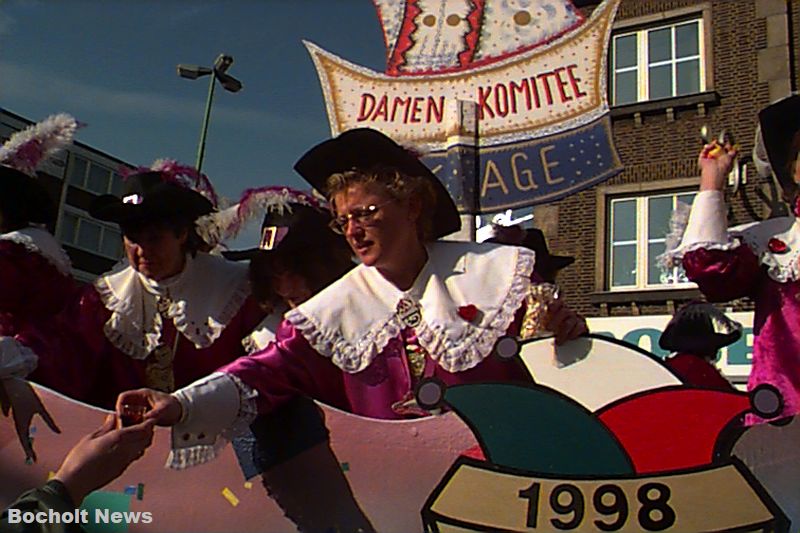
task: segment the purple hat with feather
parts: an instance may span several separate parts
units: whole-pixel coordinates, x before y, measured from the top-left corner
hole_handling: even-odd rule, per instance
[[[218,201],[217,196],[208,178],[192,167],[180,164],[172,160],[162,159],[157,161],[150,167],[141,167],[134,170],[121,169],[124,180],[122,196],[108,195],[99,196],[93,200],[89,208],[90,215],[97,219],[124,225],[133,222],[141,222],[178,217],[193,221],[216,210]]]
[[[329,224],[331,217],[325,203],[311,194],[288,187],[272,186],[246,190],[237,204],[225,210],[201,219],[198,225],[204,228],[201,233],[211,234],[211,240],[218,242],[235,237],[248,221],[263,214],[259,243],[257,247],[241,250],[228,250],[221,253],[230,260],[249,260],[261,254],[297,250],[298,247],[325,247],[329,245],[340,245],[347,247],[346,241],[330,229]]]

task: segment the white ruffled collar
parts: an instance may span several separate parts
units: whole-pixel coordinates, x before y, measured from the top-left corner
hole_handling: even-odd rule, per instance
[[[69,276],[71,269],[71,263],[68,256],[60,245],[53,236],[46,230],[34,227],[28,227],[23,229],[1,234],[0,239],[14,242],[22,245],[27,249],[39,254],[52,264],[63,274]]]
[[[785,216],[742,225],[729,229],[729,233],[732,237],[742,239],[759,259],[760,264],[765,265],[770,278],[780,283],[792,282],[800,279],[800,220],[793,216]],[[781,252],[782,245],[786,248]]]
[[[247,265],[225,260],[220,257],[199,252],[194,258],[187,256],[186,266],[181,274],[158,283],[141,275],[129,265],[121,262],[110,272],[98,278],[94,284],[105,307],[112,313],[104,328],[105,335],[114,346],[135,359],[143,359],[159,345],[163,323],[156,307],[157,296],[165,296],[171,301],[165,314],[171,318],[176,329],[198,349],[208,347],[219,337],[226,326],[237,313],[250,293]]]
[[[497,339],[505,334],[524,298],[529,286],[534,264],[534,253],[526,248],[464,242],[438,241],[428,246],[428,261],[410,289],[403,292],[390,283],[373,267],[359,266],[308,301],[284,315],[321,355],[332,358],[332,362],[347,373],[356,373],[366,369],[392,338],[398,337],[406,325],[400,317],[409,311],[397,308],[402,302],[411,302],[419,308],[418,322],[414,327],[420,344],[440,366],[449,372],[458,372],[474,367],[491,353]],[[459,314],[459,307],[475,307],[477,315],[470,321]]]
[[[242,344],[248,354],[249,355],[264,349],[275,337],[278,328],[288,307],[282,306],[277,308],[263,319],[249,335],[242,340]]]

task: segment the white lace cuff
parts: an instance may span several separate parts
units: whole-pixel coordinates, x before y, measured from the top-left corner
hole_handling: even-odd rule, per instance
[[[679,209],[673,212],[670,222],[670,230],[666,240],[666,251],[658,257],[658,263],[664,268],[678,266],[686,253],[702,248],[707,249],[729,250],[738,247],[740,243],[739,239],[732,238],[727,229],[726,208],[723,192],[719,191],[701,191],[696,196],[687,219],[686,213]]]
[[[244,433],[257,415],[257,408],[255,400],[257,392],[233,375],[224,373],[214,373],[172,394],[181,402],[183,413],[181,421],[172,428],[172,450],[167,461],[167,466],[174,469],[182,469],[208,462],[216,458],[225,445],[236,436]]]
[[[729,244],[730,240],[727,231],[726,207],[722,191],[700,191],[694,200],[686,229],[680,248],[695,248],[699,245]]]
[[[2,336],[0,339],[0,379],[4,379],[14,377],[24,378],[28,375],[36,368],[38,361],[37,355],[31,350],[12,337]]]

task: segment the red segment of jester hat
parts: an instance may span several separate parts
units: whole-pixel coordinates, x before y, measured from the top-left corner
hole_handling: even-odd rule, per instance
[[[722,432],[740,416],[750,410],[749,396],[745,393],[682,387],[656,390],[622,401],[598,413],[600,419],[616,437],[631,458],[637,474],[650,474],[704,466],[712,463]]]

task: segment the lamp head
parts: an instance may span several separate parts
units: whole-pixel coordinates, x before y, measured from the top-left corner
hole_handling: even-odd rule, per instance
[[[233,63],[233,57],[229,55],[224,54],[220,54],[216,59],[214,63],[214,71],[218,74],[224,74]]]
[[[225,90],[235,93],[242,89],[242,83],[237,79],[227,74],[221,73],[223,74],[217,73],[216,76],[217,79],[221,84]]]
[[[211,74],[212,73],[212,69],[195,65],[179,64],[177,67],[177,71],[180,77],[188,79],[196,79],[199,77]]]

